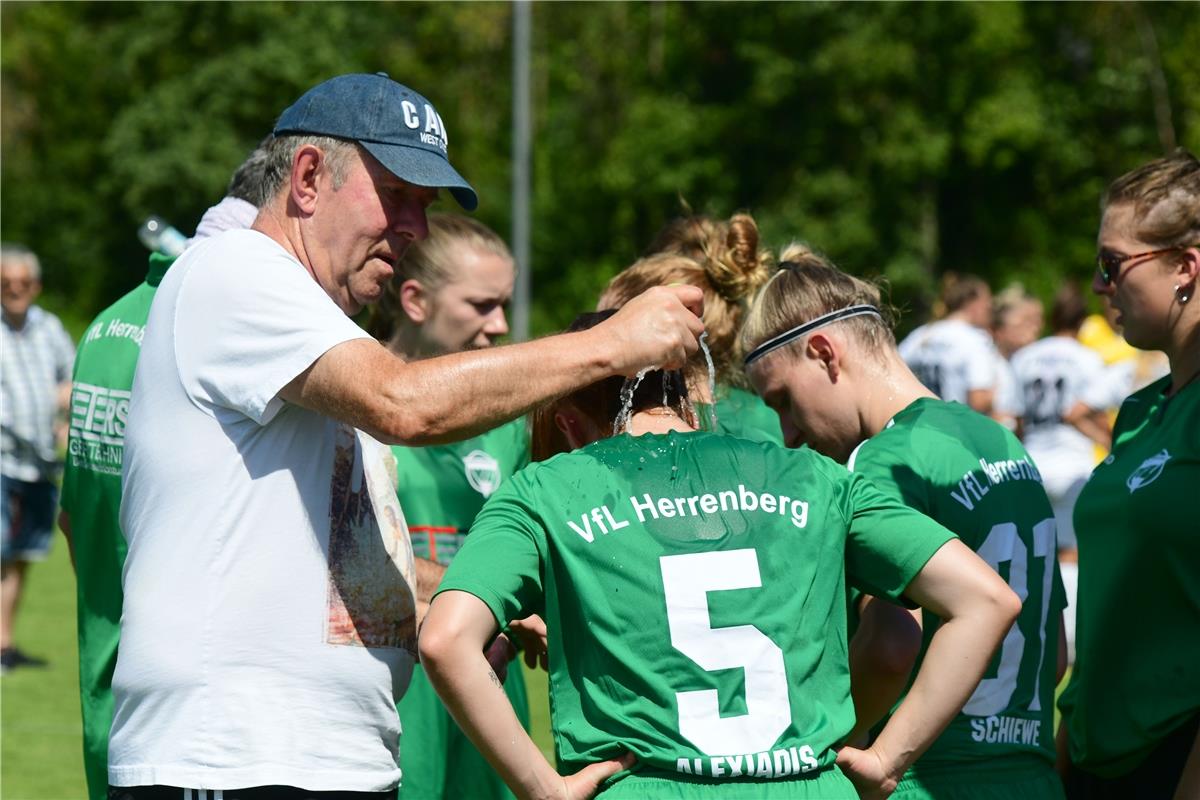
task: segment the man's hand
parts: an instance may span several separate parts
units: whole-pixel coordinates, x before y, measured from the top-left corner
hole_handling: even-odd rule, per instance
[[[591,764],[575,773],[563,778],[564,792],[562,796],[563,800],[590,800],[597,792],[604,781],[621,771],[632,767],[636,762],[635,756],[631,753],[626,753],[619,758]]]
[[[524,652],[524,660],[529,669],[536,669],[540,665],[543,670],[548,671],[548,658],[547,629],[545,623],[539,615],[532,615],[524,619],[511,621],[508,626],[509,632],[518,639]]]
[[[685,365],[689,356],[699,349],[698,339],[705,329],[700,318],[703,309],[703,294],[700,288],[692,286],[654,287],[628,302],[612,317],[589,331],[602,351],[611,352],[614,371],[631,377],[644,368],[680,369]]]
[[[884,800],[892,794],[900,780],[891,774],[876,751],[870,748],[862,750],[847,746],[842,748],[838,753],[836,763],[853,784],[862,800]]]

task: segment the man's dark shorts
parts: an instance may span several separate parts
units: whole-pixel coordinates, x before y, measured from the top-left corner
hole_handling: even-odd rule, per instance
[[[0,560],[7,564],[11,561],[41,561],[47,556],[54,533],[54,517],[58,500],[58,489],[54,483],[47,481],[29,482],[0,475],[0,514],[2,520]]]

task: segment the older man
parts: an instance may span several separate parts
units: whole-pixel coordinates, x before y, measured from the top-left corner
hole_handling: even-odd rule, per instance
[[[45,558],[53,535],[59,465],[57,454],[58,417],[69,392],[74,346],[58,318],[33,303],[41,291],[40,264],[35,254],[22,247],[4,245],[0,252],[0,303],[3,320],[0,330],[0,350],[3,354],[3,367],[0,371],[0,507],[2,511],[2,553],[0,571],[0,670],[45,663],[13,646],[12,632],[29,562]]]
[[[152,307],[135,380],[125,451],[121,523],[129,541],[109,774],[113,798],[178,797],[194,790],[213,790],[224,799],[391,796],[400,778],[397,762],[399,727],[393,703],[408,681],[414,657],[418,590],[408,537],[380,442],[419,444],[449,441],[487,430],[575,387],[658,364],[679,364],[697,348],[699,292],[688,286],[648,293],[595,330],[406,364],[369,337],[347,317],[378,297],[406,246],[426,235],[425,209],[444,187],[468,210],[476,205],[475,192],[448,162],[445,126],[429,100],[382,75],[346,75],[314,87],[281,115],[269,146],[274,189],[251,231],[228,232],[191,247],[164,278]]]

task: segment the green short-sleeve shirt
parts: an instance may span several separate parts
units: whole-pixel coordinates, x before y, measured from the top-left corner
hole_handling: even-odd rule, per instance
[[[1193,382],[1170,399],[1162,395],[1171,382],[1167,376],[1125,399],[1115,423],[1112,452],[1095,470],[1077,500],[1073,519],[1079,542],[1079,571],[1076,658],[1071,679],[1059,702],[1068,726],[1072,761],[1081,767],[1103,777],[1117,777],[1135,769],[1164,737],[1200,711],[1200,520],[1194,499],[1200,487],[1200,382]]]
[[[85,767],[91,798],[107,797],[107,742],[112,720],[111,678],[115,666],[123,597],[121,578],[127,547],[119,522],[124,435],[132,384],[146,322],[157,287],[173,259],[153,253],[146,280],[102,312],[90,324],[80,342],[74,368],[68,448],[62,486],[62,508],[70,515],[77,587],[77,621]]]
[[[739,388],[730,386],[718,386],[714,410],[717,418],[716,432],[749,440],[783,445],[782,433],[778,416],[756,395]],[[701,428],[706,430],[710,427],[709,404],[697,403],[696,407]]]
[[[556,752],[564,774],[628,748],[643,768],[676,775],[724,779],[806,777],[833,767],[834,746],[853,726],[845,632],[845,583],[848,578],[870,592],[897,598],[933,554],[954,535],[931,520],[880,494],[865,480],[818,454],[700,432],[615,437],[526,468],[499,490],[485,506],[438,591],[463,590],[482,599],[500,622],[534,612],[543,614],[549,629],[550,690]]]
[[[847,466],[870,479],[882,493],[928,515],[952,531],[1002,576],[1023,602],[1023,610],[964,709],[911,769],[916,774],[945,770],[993,769],[996,756],[1038,756],[1053,763],[1053,695],[1055,687],[1060,613],[1066,600],[1057,564],[1054,515],[1041,483],[1041,475],[1019,441],[1003,426],[961,404],[922,397],[897,414],[882,431],[856,448]],[[940,621],[929,612],[923,614],[923,640],[918,666]]]

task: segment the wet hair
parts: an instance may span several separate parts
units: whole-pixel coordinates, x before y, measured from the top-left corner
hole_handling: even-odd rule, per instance
[[[324,153],[324,162],[329,169],[334,190],[339,189],[346,179],[353,156],[358,146],[354,141],[339,138],[299,133],[269,136],[260,147],[264,150],[263,179],[267,199],[274,198],[282,192],[290,180],[294,156],[297,150],[306,145],[314,145]]]
[[[751,215],[738,212],[726,222],[701,215],[682,216],[671,221],[658,233],[644,257],[614,277],[601,296],[598,308],[617,308],[652,287],[680,283],[699,287],[704,293],[703,319],[718,381],[723,384],[744,384],[737,347],[738,335],[750,297],[770,278],[771,254],[761,248],[757,224]],[[703,353],[697,353],[688,366],[695,371],[707,369]]]
[[[748,352],[765,341],[821,316],[853,305],[872,305],[879,309],[880,315],[864,314],[835,322],[853,335],[864,347],[866,352],[878,355],[896,347],[892,329],[895,316],[894,310],[883,302],[880,289],[877,285],[841,271],[831,262],[802,244],[794,242],[781,253],[779,269],[758,293],[747,316],[740,340],[742,350]],[[806,336],[780,349],[794,348],[805,343]]]
[[[558,428],[554,417],[564,403],[569,403],[603,430],[611,430],[622,410],[624,401],[622,395],[628,380],[620,376],[613,376],[581,388],[563,397],[544,404],[533,412],[531,428],[531,461],[541,461],[563,452],[569,452],[571,448],[564,434]],[[676,410],[685,420],[692,413],[682,370],[652,370],[645,373],[632,393],[631,414],[645,409],[667,406]],[[615,314],[615,309],[580,314],[568,328],[566,332],[577,332],[594,327]]]
[[[415,280],[431,291],[436,291],[450,280],[455,267],[456,248],[461,247],[498,256],[512,264],[513,256],[502,238],[487,226],[473,218],[455,214],[430,214],[428,218],[428,236],[423,240],[412,243],[396,266],[395,274],[384,289],[378,302],[372,309],[367,325],[368,332],[378,340],[386,342],[392,338],[399,326],[406,323],[407,317],[400,303],[400,287],[407,280]]]
[[[978,276],[949,271],[942,275],[940,298],[933,308],[934,318],[941,318],[962,308],[991,290],[986,282]]]
[[[1050,313],[1050,322],[1053,332],[1077,331],[1088,315],[1086,300],[1077,283],[1068,283],[1058,290],[1055,296]]]
[[[1152,161],[1118,178],[1106,190],[1101,203],[1102,210],[1115,205],[1132,204],[1134,213],[1134,228],[1137,238],[1156,248],[1186,247],[1200,244],[1200,161],[1187,150],[1180,148],[1169,156]]]

